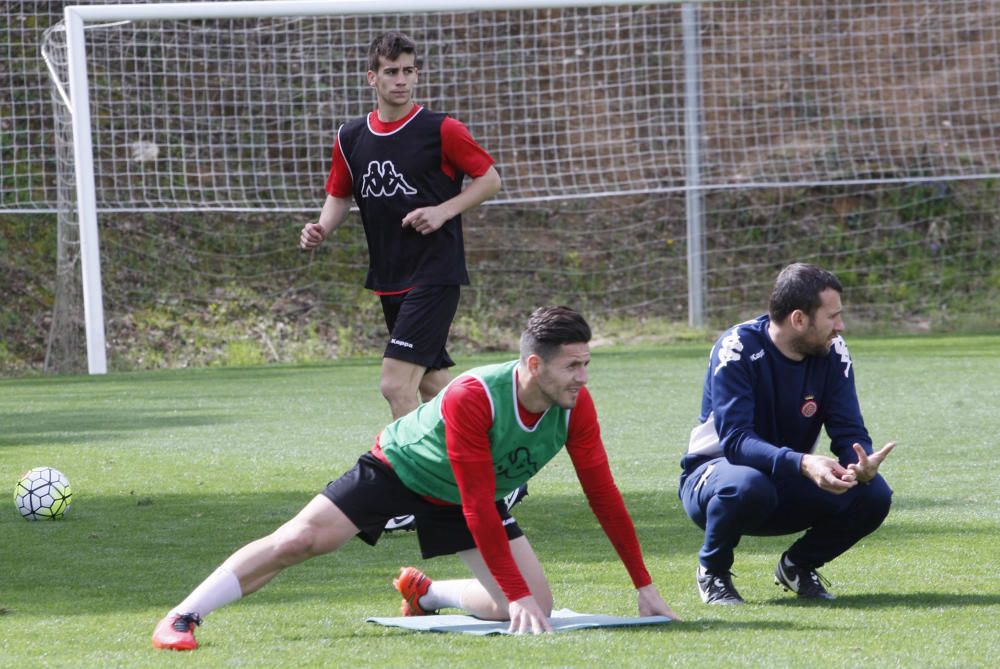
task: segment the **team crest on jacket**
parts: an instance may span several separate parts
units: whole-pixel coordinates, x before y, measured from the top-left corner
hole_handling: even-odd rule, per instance
[[[371,161],[368,165],[368,169],[362,180],[361,194],[363,198],[374,197],[391,197],[400,192],[406,195],[413,195],[417,193],[416,189],[409,185],[402,174],[398,172],[392,161]]]
[[[801,414],[806,418],[810,418],[815,415],[818,409],[818,405],[812,396],[807,396],[800,410]]]

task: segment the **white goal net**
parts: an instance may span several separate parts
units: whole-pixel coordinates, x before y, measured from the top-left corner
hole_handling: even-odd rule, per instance
[[[254,287],[277,320],[325,306],[331,311],[364,310],[357,288],[364,265],[359,236],[346,232],[314,258],[293,258],[296,230],[319,211],[335,128],[372,108],[373,98],[365,80],[365,49],[374,34],[398,28],[414,37],[420,48],[419,102],[459,118],[496,160],[504,185],[499,198],[466,219],[473,286],[463,305],[470,319],[502,318],[542,302],[565,300],[609,318],[623,313],[682,319],[687,308],[691,193],[697,191],[702,229],[706,313],[712,323],[761,310],[775,270],[793,259],[820,262],[848,277],[848,301],[867,317],[925,319],[979,284],[971,269],[995,282],[987,256],[998,244],[991,198],[1000,167],[1000,3],[967,0],[852,2],[766,0],[697,3],[697,24],[686,24],[682,3],[499,10],[427,11],[369,15],[95,22],[85,28],[96,208],[99,213],[111,344],[147,311],[172,302],[219,304]],[[50,29],[43,47],[57,82],[68,81],[64,32]],[[214,287],[201,294],[159,282],[162,277],[195,276]],[[61,155],[69,159],[68,103],[55,105]],[[60,169],[63,210],[75,201],[71,165]],[[268,359],[287,359],[273,330],[262,349]],[[875,268],[865,252],[882,252]],[[332,331],[357,328],[340,322]]]
[[[684,121],[685,63],[679,2],[647,5],[507,11],[430,12],[388,15],[176,21],[136,21],[89,26],[86,31],[98,206],[103,210],[193,209],[313,210],[325,170],[332,137],[340,123],[368,112],[373,98],[365,83],[365,50],[373,35],[400,26],[418,41],[421,51],[420,102],[463,120],[503,168],[505,202],[680,190],[687,186]],[[707,2],[701,6],[702,184],[716,187],[897,181],[992,176],[1000,170],[997,96],[1000,8],[996,2]],[[60,73],[66,70],[59,34],[52,34],[46,48]]]
[[[681,68],[680,29],[676,5],[578,9],[376,15],[113,23],[86,28],[98,208],[106,210],[192,209],[314,210],[321,192],[333,137],[339,124],[370,111],[374,99],[365,81],[367,46],[375,34],[402,27],[419,44],[421,73],[418,93],[421,104],[461,119],[503,168],[504,200],[555,199],[678,188],[683,185],[682,93],[677,75]],[[58,71],[65,71],[65,51],[60,49],[61,34],[52,32],[47,50]]]

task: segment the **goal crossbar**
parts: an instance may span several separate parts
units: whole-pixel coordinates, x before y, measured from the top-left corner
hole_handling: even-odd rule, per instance
[[[151,4],[73,5],[65,8],[67,19],[71,13],[81,18],[84,22],[134,20],[238,19],[243,18],[304,17],[344,14],[384,14],[398,12],[411,12],[417,9],[428,12],[456,12],[476,10],[519,10],[539,8],[577,8],[669,4],[680,4],[682,0],[545,0],[476,0],[474,8],[467,0],[427,0],[417,3],[412,0],[309,0],[273,0],[269,2],[258,0],[235,0],[216,2],[172,2]],[[707,0],[686,0],[685,4],[697,4]]]

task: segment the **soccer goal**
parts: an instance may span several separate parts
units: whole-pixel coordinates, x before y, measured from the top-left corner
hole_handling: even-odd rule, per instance
[[[345,270],[320,284],[307,257],[292,271],[274,259],[293,250],[271,250],[267,241],[288,235],[317,213],[336,127],[372,108],[363,53],[373,34],[397,28],[413,35],[421,49],[420,103],[460,118],[496,160],[504,182],[501,196],[467,219],[471,270],[485,288],[471,290],[472,301],[519,305],[564,299],[606,316],[622,313],[686,318],[692,326],[760,310],[775,269],[795,259],[829,263],[847,277],[850,303],[872,313],[920,314],[994,279],[991,258],[998,245],[991,186],[1000,172],[1000,10],[995,4],[960,0],[833,3],[814,0],[709,1],[466,0],[288,1],[86,4],[66,7],[64,25],[48,32],[45,49],[56,83],[58,153],[73,163],[59,183],[70,185],[60,206],[78,219],[89,371],[106,372],[105,296],[113,302],[112,337],[124,341],[144,303],[203,298],[204,309],[218,308],[219,299],[184,295],[184,287],[138,290],[162,276],[217,272],[215,260],[243,261],[261,286],[282,286],[294,280],[336,310],[364,309],[348,291],[360,266],[358,247],[328,250],[321,263]],[[102,284],[102,257],[110,261],[120,293],[109,294]],[[271,296],[287,312],[300,308],[295,294],[275,288]],[[163,226],[156,217],[162,213],[190,214],[195,223]],[[279,332],[260,334],[268,350],[280,349]],[[217,224],[222,211],[238,218],[237,226]],[[231,283],[216,288],[216,296],[240,290]]]
[[[504,157],[506,201],[554,200],[662,190],[666,179],[680,187],[680,161],[665,165],[661,149],[675,152],[664,126],[676,125],[680,107],[658,100],[644,63],[672,52],[676,31],[655,23],[663,17],[628,0],[498,0],[469,3],[450,0],[367,2],[353,0],[267,2],[210,2],[73,6],[66,8],[65,26],[77,209],[79,220],[89,370],[98,374],[106,370],[97,209],[157,207],[238,210],[315,208],[317,175],[323,172],[316,147],[328,144],[336,123],[360,114],[368,99],[354,99],[364,43],[379,25],[396,24],[402,12],[428,50],[424,60],[434,63],[431,83],[422,90],[428,106],[446,98],[457,117],[473,119],[483,141]],[[100,71],[102,88],[96,89],[89,66],[95,52],[119,59]],[[114,116],[95,124],[90,108],[110,109]],[[337,17],[335,24],[302,20],[308,17]],[[582,89],[576,81],[583,75],[593,82]],[[552,14],[563,7],[577,10],[567,15]],[[232,30],[244,38],[231,40]]]

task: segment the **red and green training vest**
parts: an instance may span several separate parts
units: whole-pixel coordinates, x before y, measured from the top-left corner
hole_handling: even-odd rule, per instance
[[[493,421],[488,433],[496,485],[495,499],[500,499],[533,476],[564,447],[567,438],[570,410],[551,405],[532,428],[525,427],[520,419],[517,406],[515,373],[519,362],[515,361],[472,369],[462,375],[475,377],[484,387],[492,405]],[[441,412],[441,404],[448,388],[433,399],[392,423],[381,433],[380,446],[395,472],[406,486],[415,493],[456,504],[461,503],[458,487],[448,458],[445,440],[445,425]]]

